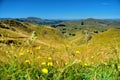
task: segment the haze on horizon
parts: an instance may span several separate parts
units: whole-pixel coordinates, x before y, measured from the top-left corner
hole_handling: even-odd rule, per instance
[[[92,18],[105,19],[120,18],[120,0],[0,0],[0,18],[22,18],[32,16],[41,18],[46,19],[77,19]]]

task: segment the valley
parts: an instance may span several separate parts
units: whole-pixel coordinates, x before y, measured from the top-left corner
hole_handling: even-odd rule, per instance
[[[44,24],[38,21],[38,23],[35,18],[32,17],[33,21],[29,18],[32,22],[29,22],[29,20],[23,19],[22,20],[18,19],[1,19],[0,22],[0,75],[0,79],[3,80],[14,80],[18,79],[23,80],[73,80],[119,80],[120,78],[119,73],[120,75],[120,25],[120,21],[112,20],[103,20],[90,18],[82,20],[71,20],[63,21],[65,20],[55,22],[49,21],[49,23],[44,22]]]

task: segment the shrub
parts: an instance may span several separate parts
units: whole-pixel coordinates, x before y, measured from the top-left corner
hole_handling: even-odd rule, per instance
[[[65,34],[63,33],[67,33],[63,31],[62,33]]]
[[[77,35],[73,33],[73,34],[70,35],[75,36]]]
[[[82,20],[81,25],[84,25],[84,22]]]
[[[64,30],[66,30],[66,28],[61,29]]]
[[[75,28],[73,29],[77,29],[79,28]]]
[[[94,33],[98,33],[97,29],[96,31],[95,29]]]

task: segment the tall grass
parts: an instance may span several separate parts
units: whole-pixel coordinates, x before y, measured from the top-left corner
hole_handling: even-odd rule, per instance
[[[111,63],[104,64],[90,65],[82,65],[79,63],[74,63],[73,65],[73,63],[66,65],[61,69],[62,68],[58,68],[54,65],[55,66],[45,66],[43,67],[47,67],[45,68],[48,69],[48,73],[46,74],[41,71],[43,66],[41,66],[43,65],[36,65],[33,63],[28,64],[26,63],[19,64],[18,60],[16,58],[13,63],[8,63],[2,62],[0,66],[0,79],[3,80],[119,80],[120,74],[120,69],[117,67],[120,67],[118,63],[111,64]]]
[[[77,47],[77,45],[73,46],[71,45],[69,46],[65,44],[65,46],[59,50],[58,50],[53,47],[43,45],[39,45],[34,41],[28,40],[20,45],[16,44],[6,45],[8,46],[2,46],[0,49],[0,80],[120,80],[120,61],[119,57],[120,51],[119,47],[117,44],[117,42],[110,46],[106,48],[103,44],[102,48],[101,49],[101,45],[96,47],[90,47],[89,44],[82,45],[83,47]],[[93,53],[91,54],[86,54],[88,53]],[[87,53],[82,53],[85,52]]]
[[[8,53],[6,57],[9,58],[9,61],[7,62],[3,60],[0,64],[0,80],[120,80],[120,64],[118,55],[119,53],[118,51],[114,50],[112,53],[116,55],[116,56],[108,60],[110,61],[103,63],[90,64],[84,63],[74,58],[68,58],[70,59],[66,62],[62,61],[63,60],[59,58],[57,59],[53,59],[56,57],[46,56],[39,56],[38,58],[37,52],[38,54],[37,49],[33,50],[28,49],[23,49],[23,47],[18,48],[18,51],[16,52],[21,52],[22,50],[24,54],[23,55],[19,55],[19,54],[13,55],[12,51],[10,52],[9,53],[9,57],[7,57],[8,55]],[[49,71],[47,72],[46,73],[41,70],[44,68]],[[48,65],[49,62],[52,62],[52,65]],[[44,62],[45,62],[45,64],[41,64]],[[15,52],[13,53],[15,54]]]

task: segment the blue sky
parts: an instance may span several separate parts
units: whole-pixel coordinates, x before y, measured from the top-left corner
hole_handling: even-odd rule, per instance
[[[16,18],[21,18],[35,16],[33,17],[38,17],[46,19],[75,19],[92,18],[100,18],[98,19],[105,18],[120,18],[120,0],[0,0],[0,17],[3,18],[9,18],[7,17]]]

